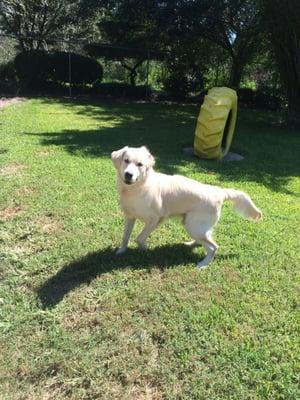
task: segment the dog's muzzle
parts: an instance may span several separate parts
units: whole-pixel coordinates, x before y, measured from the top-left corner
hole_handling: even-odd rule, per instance
[[[129,172],[125,172],[124,177],[125,183],[128,184],[132,184],[133,182],[132,180],[133,174],[132,174]]]

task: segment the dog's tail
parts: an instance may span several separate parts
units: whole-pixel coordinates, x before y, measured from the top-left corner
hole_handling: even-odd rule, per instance
[[[224,191],[225,197],[224,195],[224,200],[229,200],[233,202],[234,207],[236,211],[245,217],[251,219],[258,220],[262,218],[262,213],[255,205],[249,196],[245,193],[241,191],[233,189],[223,189]]]

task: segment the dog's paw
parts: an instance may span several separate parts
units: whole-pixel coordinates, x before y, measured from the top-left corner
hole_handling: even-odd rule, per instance
[[[196,266],[197,269],[202,270],[206,269],[208,266],[209,265],[204,265],[200,263],[199,262]]]
[[[120,255],[126,252],[127,248],[128,247],[121,247],[123,248],[119,248],[116,252],[116,255]]]
[[[145,242],[141,242],[137,240],[136,241],[136,242],[138,246],[139,249],[142,250],[147,250],[147,244]]]
[[[209,264],[210,263],[205,260],[203,260],[199,262],[196,264],[196,267],[199,269],[204,269],[208,267]]]

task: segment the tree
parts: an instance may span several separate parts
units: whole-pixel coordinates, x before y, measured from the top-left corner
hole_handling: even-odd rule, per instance
[[[78,19],[75,12],[79,0],[70,0],[66,1],[60,0],[1,0],[0,7],[0,13],[4,30],[6,33],[13,34],[17,39],[20,47],[22,51],[44,48],[48,39],[54,34],[61,33],[63,29],[68,27]]]
[[[165,43],[167,42],[161,39],[166,32],[167,25],[165,16],[160,11],[165,8],[163,4],[160,8],[160,2],[153,0],[144,1],[138,0],[120,0],[116,2],[112,2],[103,0],[82,0],[84,5],[84,9],[98,15],[99,19],[98,23],[100,43],[87,46],[88,53],[96,57],[103,57],[109,60],[114,60],[119,61],[124,68],[129,71],[129,78],[132,85],[134,85],[137,74],[137,68],[142,65],[146,59],[157,60],[163,60],[166,48]],[[103,41],[109,44],[107,46],[103,45]]]
[[[144,49],[134,48],[130,48],[111,45],[107,45],[99,43],[93,43],[84,46],[85,51],[91,56],[98,58],[105,58],[106,60],[110,60],[119,61],[122,67],[129,71],[129,77],[131,86],[135,86],[135,82],[137,75],[137,68],[141,66],[145,60],[160,60],[164,57],[163,53],[156,51]]]
[[[89,54],[98,57],[103,57],[109,60],[118,60],[124,68],[129,71],[129,77],[131,85],[135,85],[135,81],[137,76],[137,68],[141,66],[145,60],[150,58],[158,60],[162,58],[162,52],[153,50],[158,43],[158,31],[155,17],[156,7],[155,9],[156,1],[149,1],[146,3],[140,0],[125,0],[116,2],[91,0],[82,0],[82,4],[84,9],[88,8],[90,13],[93,12],[99,17],[98,24],[100,42],[85,46]],[[107,46],[103,45],[103,41],[109,44]]]
[[[209,46],[205,45],[205,40],[217,45],[227,52],[231,60],[231,70],[228,85],[234,88],[238,88],[242,77],[244,67],[251,61],[255,54],[262,30],[262,25],[261,10],[259,6],[258,0],[196,0],[192,1],[180,0],[170,0],[165,2],[156,2],[157,11],[155,15],[157,19],[157,29],[161,31],[160,38],[164,46],[172,50],[175,48],[180,49],[191,63],[195,62],[199,67],[204,60],[208,63],[210,56],[201,51],[203,47],[210,53]],[[195,53],[199,55],[196,61]]]
[[[267,31],[268,31],[270,40],[274,48],[275,55],[278,65],[282,82],[285,89],[288,102],[288,107],[290,112],[300,112],[300,5],[299,0],[288,0],[284,1],[276,0],[263,0],[262,2]]]
[[[202,34],[210,40],[223,48],[229,55],[231,59],[231,69],[229,81],[229,86],[238,89],[240,84],[244,68],[251,61],[255,54],[262,30],[262,14],[257,0],[230,0],[224,1],[218,0],[214,0],[211,4],[203,19],[201,24]]]

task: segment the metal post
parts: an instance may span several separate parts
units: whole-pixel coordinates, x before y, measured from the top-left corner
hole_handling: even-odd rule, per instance
[[[69,77],[69,96],[71,99],[72,95],[72,88],[71,84],[72,86],[71,66],[71,56],[70,47],[70,43],[69,43],[68,60]]]
[[[149,93],[148,84],[149,86],[149,65],[150,59],[149,61],[150,56],[149,54],[149,50],[147,50],[147,60],[146,75],[147,73],[146,82],[146,101],[148,101]]]

